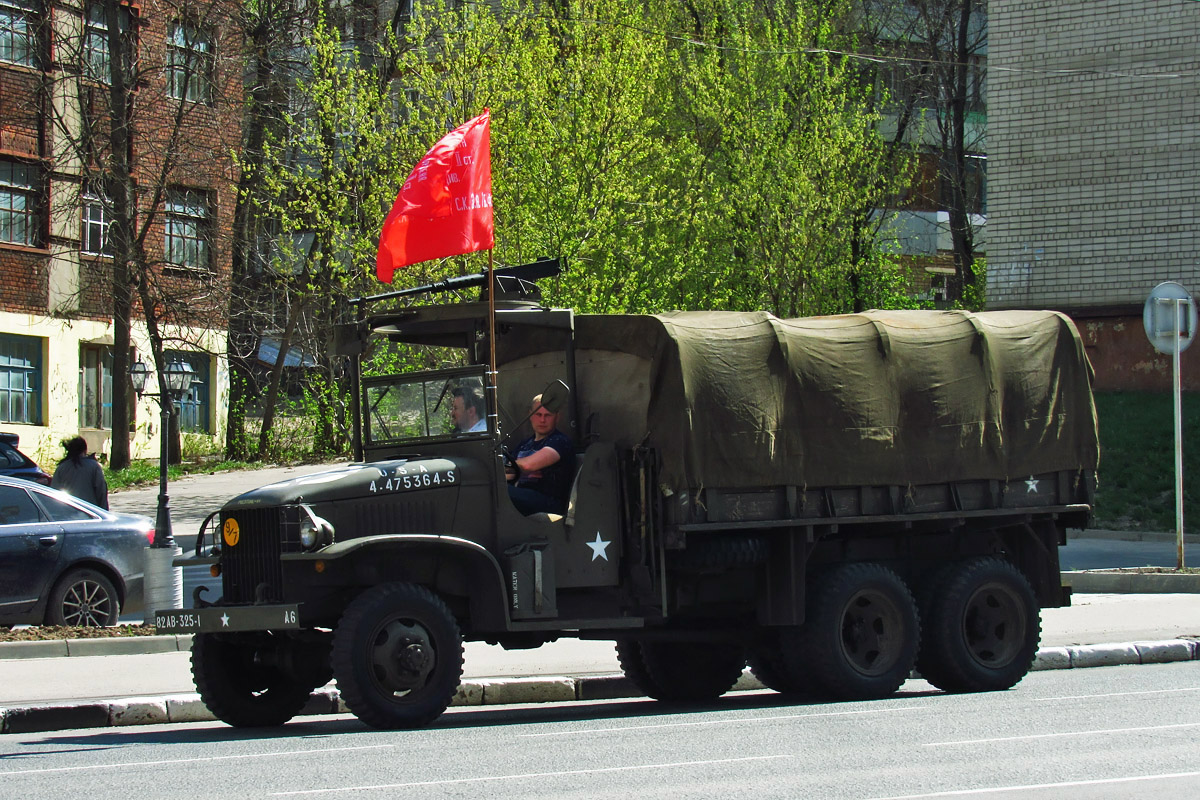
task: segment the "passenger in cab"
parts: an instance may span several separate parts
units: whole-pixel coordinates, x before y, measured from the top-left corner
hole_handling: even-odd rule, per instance
[[[509,473],[509,495],[515,507],[524,515],[542,512],[565,514],[574,474],[575,460],[574,446],[570,438],[557,429],[558,414],[542,406],[540,394],[533,398],[530,422],[535,434],[521,442],[516,451],[515,460],[517,471]]]

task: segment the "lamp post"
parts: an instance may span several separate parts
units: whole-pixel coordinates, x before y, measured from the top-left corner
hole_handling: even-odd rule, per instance
[[[143,362],[138,361],[130,366],[130,376],[136,393],[140,396],[154,397],[160,405],[160,451],[159,492],[155,523],[154,539],[146,551],[145,578],[145,618],[148,624],[153,622],[155,611],[161,608],[181,607],[182,603],[182,573],[173,564],[173,559],[180,552],[173,535],[167,489],[169,450],[169,427],[171,412],[177,399],[181,398],[191,387],[195,372],[190,364],[178,361],[168,364],[162,373],[166,394],[148,394],[144,392],[149,370]]]

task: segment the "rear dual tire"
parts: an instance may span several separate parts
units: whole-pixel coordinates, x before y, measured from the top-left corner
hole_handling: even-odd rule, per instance
[[[875,563],[851,563],[836,566],[813,580],[808,593],[807,620],[803,625],[779,631],[778,675],[774,679],[793,692],[810,688],[819,695],[840,700],[878,699],[893,694],[909,676],[916,658],[919,638],[919,622],[915,601],[902,579],[890,569]]]
[[[740,677],[745,666],[745,655],[740,647],[721,643],[676,641],[645,641],[623,640],[616,643],[618,660],[625,675],[644,694],[657,700],[671,702],[702,702],[716,699],[731,689]]]
[[[1000,557],[980,557],[944,568],[927,581],[922,593],[921,610],[923,625],[921,650],[916,665],[923,678],[935,686],[949,692],[972,692],[1005,690],[1017,684],[1028,672],[1035,658],[1040,636],[1040,610],[1030,583],[1015,566]]]

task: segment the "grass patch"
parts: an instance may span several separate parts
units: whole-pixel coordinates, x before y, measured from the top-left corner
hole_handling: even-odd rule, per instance
[[[105,476],[110,490],[157,484],[160,476],[159,464],[157,460],[133,461],[127,469],[113,471],[105,467]],[[266,468],[272,464],[234,461],[194,460],[168,466],[168,480],[174,480],[183,476],[193,474],[210,474],[227,471]]]
[[[1096,527],[1120,530],[1144,530],[1173,531],[1175,527],[1175,475],[1173,399],[1171,393],[1122,392],[1096,394],[1101,450],[1094,523]],[[1184,516],[1185,530],[1195,530],[1196,500],[1200,495],[1200,448],[1195,446],[1200,440],[1200,406],[1195,395],[1183,394]]]

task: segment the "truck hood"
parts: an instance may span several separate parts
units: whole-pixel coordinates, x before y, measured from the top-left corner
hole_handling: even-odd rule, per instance
[[[298,502],[315,502],[399,491],[419,491],[461,484],[468,474],[477,480],[483,472],[480,465],[468,459],[424,458],[413,457],[366,463],[357,463],[277,482],[253,489],[230,500],[223,507],[224,511],[276,506]]]

